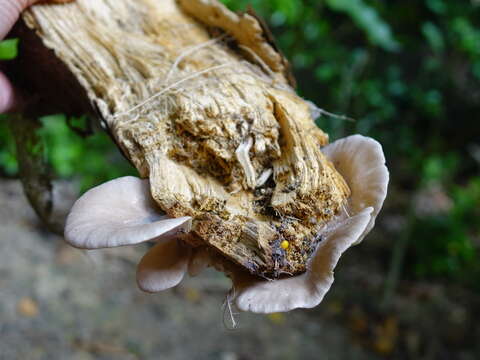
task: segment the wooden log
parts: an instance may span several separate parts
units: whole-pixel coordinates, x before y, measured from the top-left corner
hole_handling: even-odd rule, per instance
[[[270,278],[303,272],[310,255],[315,249],[324,225],[340,212],[350,192],[344,180],[322,153],[321,147],[327,144],[328,136],[314,125],[309,104],[298,96],[293,89],[287,62],[272,44],[264,26],[251,14],[234,14],[216,0],[79,0],[65,5],[36,5],[22,16],[30,31],[24,32],[22,38],[43,43],[45,53],[28,65],[39,86],[60,90],[62,81],[54,73],[65,70],[75,81],[76,98],[70,94],[66,103],[91,105],[128,159],[135,165],[141,176],[150,178],[152,196],[164,212],[173,217],[193,216],[193,246],[211,246],[255,274]],[[49,78],[38,79],[38,74],[49,74]],[[61,65],[52,69],[51,64],[59,61]]]

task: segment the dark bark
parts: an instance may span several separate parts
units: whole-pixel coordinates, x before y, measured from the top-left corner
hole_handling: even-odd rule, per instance
[[[59,234],[63,234],[64,220],[62,217],[56,215],[54,211],[54,201],[52,180],[52,172],[48,164],[45,145],[41,137],[38,133],[42,125],[39,120],[20,115],[15,115],[11,117],[9,124],[16,143],[16,150],[19,167],[19,174],[25,194],[37,215],[50,231]]]

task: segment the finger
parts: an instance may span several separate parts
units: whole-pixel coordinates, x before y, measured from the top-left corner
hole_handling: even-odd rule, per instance
[[[0,19],[3,19],[0,23],[0,39],[4,38],[18,19],[21,12],[27,7],[38,1],[39,0],[0,0]]]
[[[0,40],[4,38],[18,19],[21,12],[31,5],[38,2],[47,3],[68,3],[74,0],[0,0],[0,19],[2,20],[0,23]]]
[[[0,114],[7,112],[13,106],[14,100],[14,92],[12,87],[10,83],[4,74],[0,72]]]

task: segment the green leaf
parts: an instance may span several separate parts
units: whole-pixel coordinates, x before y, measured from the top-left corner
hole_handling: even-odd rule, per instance
[[[11,134],[7,124],[7,115],[0,115],[0,171],[8,175],[12,176],[18,173],[18,164],[16,159],[15,148],[14,140]]]
[[[426,38],[432,48],[436,51],[441,51],[444,49],[445,45],[443,36],[439,28],[434,24],[430,22],[427,22],[422,25],[422,32],[423,34]]]
[[[480,32],[467,18],[463,17],[458,17],[453,20],[451,25],[453,30],[456,34],[458,38],[458,45],[465,51],[471,55],[476,56],[476,57],[480,56]]]
[[[1,41],[0,44],[0,60],[11,60],[17,57],[18,53],[18,45],[19,39],[6,39],[8,40]]]
[[[380,17],[376,10],[372,7],[364,3],[363,0],[325,0],[327,6],[331,8],[332,10],[345,13],[350,16],[355,23],[365,32],[372,43],[381,47],[388,51],[394,51],[399,50],[400,45],[393,37],[390,26],[384,21]]]
[[[447,6],[443,0],[427,0],[426,3],[427,7],[432,11],[438,14],[445,14],[447,11]]]

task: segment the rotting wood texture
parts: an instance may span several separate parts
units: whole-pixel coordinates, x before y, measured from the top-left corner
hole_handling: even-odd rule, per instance
[[[25,22],[72,72],[122,150],[144,177],[149,177],[153,199],[170,217],[193,216],[193,245],[213,247],[254,274],[269,278],[303,272],[310,254],[314,251],[325,223],[338,214],[349,195],[349,187],[320,150],[328,141],[328,136],[314,125],[308,103],[296,95],[288,79],[288,63],[270,42],[258,20],[250,14],[235,14],[215,0],[78,0],[68,5],[36,5],[22,16]]]

